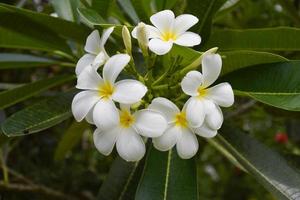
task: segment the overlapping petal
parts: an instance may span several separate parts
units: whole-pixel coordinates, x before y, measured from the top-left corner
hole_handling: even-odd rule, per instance
[[[138,161],[144,156],[145,152],[146,151],[144,142],[142,138],[136,132],[133,128],[124,128],[126,129],[122,129],[120,134],[116,143],[116,147],[119,154],[124,160],[134,162],[134,161]]]
[[[231,85],[228,83],[222,83],[208,89],[207,90],[207,98],[214,101],[217,105],[224,107],[228,107],[234,104],[234,94]]]
[[[179,156],[183,159],[188,159],[192,157],[197,153],[199,146],[197,139],[195,135],[190,129],[184,128],[183,128],[180,135],[176,145],[176,148]]]
[[[134,126],[138,131],[140,135],[147,137],[157,137],[161,136],[166,129],[167,127],[167,121],[163,115],[156,111],[147,109],[146,109],[138,111],[134,114],[135,122]]]
[[[93,119],[96,126],[101,128],[101,130],[105,131],[110,129],[113,128],[119,124],[119,114],[118,110],[115,105],[111,100],[107,99],[102,99],[95,105],[93,113]]]
[[[93,139],[95,146],[99,152],[105,155],[109,155],[112,151],[116,142],[121,131],[118,126],[115,128],[105,131],[100,131],[102,130],[98,128],[94,131],[93,135]]]
[[[195,128],[201,126],[205,118],[205,111],[203,101],[196,97],[191,97],[187,102],[185,108],[186,106],[186,117],[188,122],[191,127]]]
[[[221,128],[223,121],[223,115],[221,110],[219,106],[218,106],[212,101],[206,100],[204,101],[205,113],[206,111],[205,121],[209,127],[216,130]]]
[[[175,121],[175,118],[176,114],[180,112],[180,111],[176,105],[172,102],[169,100],[165,98],[160,97],[156,97],[158,98],[153,99],[151,103],[148,107],[148,109],[154,110],[160,112],[164,115],[167,120],[168,123],[171,123]]]
[[[114,27],[110,27],[110,28],[103,30],[102,36],[100,40],[100,47],[103,51],[104,50],[104,46],[112,32],[114,31]]]
[[[86,54],[80,58],[77,63],[75,70],[76,75],[79,75],[85,68],[93,63],[95,58],[95,55],[91,54]]]
[[[154,147],[161,151],[166,151],[172,149],[172,148],[177,142],[179,135],[180,137],[181,132],[181,128],[177,126],[174,125],[176,124],[171,124],[163,134],[162,136],[155,138],[152,139]]]
[[[191,47],[198,45],[201,43],[201,38],[198,34],[191,32],[186,32],[182,34],[173,42],[175,43],[182,46]]]
[[[100,98],[97,92],[93,91],[83,91],[79,93],[74,96],[71,107],[73,115],[77,122],[78,121],[82,121],[93,107],[100,99]]]
[[[85,47],[84,48],[85,51],[92,54],[96,55],[101,51],[101,47],[100,45],[101,41],[99,32],[98,30],[94,30],[87,38]]]
[[[212,129],[205,123],[203,123],[202,126],[195,129],[195,133],[200,136],[202,137],[209,138],[215,137],[217,134],[217,130],[213,129]]]
[[[104,81],[111,82],[109,83],[114,83],[120,73],[130,61],[130,56],[126,54],[119,54],[112,56],[105,64],[103,70],[103,77]]]
[[[159,32],[163,32],[172,31],[175,21],[175,17],[174,13],[170,10],[163,10],[151,16],[150,19],[151,23],[161,31]]]
[[[216,81],[220,74],[222,65],[222,60],[220,55],[218,54],[214,54],[208,53],[204,55],[202,61],[202,68],[203,82],[203,86],[206,87],[210,86],[210,85]]]
[[[173,45],[173,42],[171,41],[164,41],[160,39],[154,38],[152,39],[151,39],[149,43],[149,47],[151,51],[158,55],[163,55],[169,52],[171,49]]]
[[[200,72],[196,71],[191,71],[186,74],[181,83],[181,87],[185,94],[192,96],[198,96],[198,89],[202,84],[202,74]]]
[[[103,80],[96,70],[91,66],[87,66],[80,74],[77,79],[77,83],[76,88],[86,90],[98,90],[100,85],[103,83]]]

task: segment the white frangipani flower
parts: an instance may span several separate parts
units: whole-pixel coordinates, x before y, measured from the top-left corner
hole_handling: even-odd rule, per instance
[[[155,148],[162,151],[166,151],[172,149],[172,147],[176,145],[176,148],[179,156],[184,159],[188,159],[192,157],[197,153],[199,145],[195,134],[208,138],[212,137],[216,135],[216,131],[213,131],[205,127],[197,128],[192,127],[190,122],[186,116],[186,104],[181,112],[176,105],[169,100],[165,98],[158,97],[158,98],[153,99],[152,103],[149,105],[148,109],[158,111],[162,113],[166,118],[168,123],[168,127],[164,133],[160,137],[156,137],[152,139]]]
[[[194,16],[189,14],[185,14],[175,17],[174,13],[170,10],[165,10],[157,13],[151,16],[150,20],[154,26],[146,25],[149,39],[150,37],[149,47],[151,51],[158,55],[164,55],[170,51],[174,43],[178,45],[190,47],[200,44],[201,40],[200,36],[195,33],[187,31],[189,29],[193,26],[198,22],[198,18]],[[132,35],[137,39],[137,31],[133,29]]]
[[[115,121],[119,119],[118,111],[113,101],[125,104],[132,104],[140,101],[147,91],[147,87],[137,80],[126,79],[116,82],[118,76],[130,60],[130,56],[126,54],[120,54],[111,56],[105,64],[103,70],[103,78],[97,73],[96,69],[90,66],[86,67],[78,77],[76,88],[86,90],[77,94],[74,98],[72,104],[72,111],[74,116],[77,121],[80,121],[87,117],[87,122],[94,123],[99,127],[104,130],[113,126]]]
[[[181,87],[185,94],[191,96],[187,103],[186,109],[187,119],[191,124],[192,127],[197,128],[202,125],[213,130],[218,130],[221,126],[223,122],[223,115],[221,110],[219,106],[226,107],[231,106],[234,102],[234,96],[233,91],[229,83],[221,83],[209,88],[210,85],[214,83],[220,74],[222,65],[221,55],[217,54],[206,53],[203,57],[202,62],[202,74],[197,71],[189,71],[183,79],[181,83]]]
[[[87,38],[86,43],[84,49],[87,53],[82,57],[79,60],[77,64],[75,69],[76,75],[78,75],[82,72],[84,68],[90,65],[96,69],[100,66],[104,64],[109,57],[104,47],[104,46],[114,29],[114,27],[110,27],[110,28],[104,30],[101,38],[98,30],[94,30]]]
[[[155,111],[146,109],[138,111],[133,114],[130,112],[130,108],[122,105],[119,111],[118,117],[114,123],[114,126],[108,129],[104,130],[101,127],[95,130],[93,137],[94,139],[94,143],[99,152],[105,155],[109,155],[112,151],[115,144],[118,153],[124,160],[129,161],[138,161],[144,156],[145,152],[145,145],[142,136],[147,137],[156,137],[161,136],[167,127],[167,122],[164,116],[161,115],[160,112]]]

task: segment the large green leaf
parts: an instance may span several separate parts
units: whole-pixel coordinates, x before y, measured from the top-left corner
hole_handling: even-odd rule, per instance
[[[13,6],[8,6],[10,5],[0,3],[0,16],[1,28],[6,30],[6,29],[10,28],[9,30],[15,34],[12,30],[19,30],[18,27],[19,25],[25,29],[32,29],[41,28],[47,31],[45,32],[38,32],[38,30],[30,30],[33,32],[37,32],[41,35],[36,37],[46,40],[49,34],[55,33],[65,38],[73,40],[81,44],[84,44],[87,36],[90,32],[88,28],[59,18],[52,17],[48,15],[41,13],[34,12],[24,9],[19,9]],[[20,30],[20,33],[25,32],[25,30]],[[56,43],[56,41],[52,41],[50,42]],[[18,26],[14,25],[18,24]]]
[[[86,130],[90,127],[89,126],[86,122],[77,123],[79,122],[74,121],[71,125],[66,131],[60,140],[56,149],[55,150],[54,159],[55,161],[59,161],[63,160],[68,152],[72,150],[73,147],[79,143],[85,130]]]
[[[83,19],[87,22],[92,25],[97,25],[106,23],[105,22],[105,21],[95,10],[86,8],[78,8],[78,11],[79,13],[82,18]]]
[[[299,36],[300,32],[300,28],[282,27],[278,27],[276,28],[253,29],[237,30],[217,30],[213,31],[209,41],[204,45],[203,49],[214,47],[219,47],[221,51],[226,50],[248,50],[271,51],[300,51],[300,38]]]
[[[71,103],[73,96],[73,92],[70,92],[63,95],[55,97],[50,98],[34,104],[33,105],[22,110],[14,114],[7,119],[2,125],[2,132],[8,136],[20,136],[35,133],[44,130],[53,126],[67,119],[72,116],[71,111]]]
[[[150,0],[131,0],[132,4],[135,9],[140,20],[146,23],[150,22],[149,21],[150,16],[152,15],[151,4],[152,1]]]
[[[50,78],[49,78],[24,85],[10,90],[6,90],[6,91],[0,93],[0,109],[3,109],[10,106],[27,99],[44,91],[48,89],[65,83],[74,79],[75,77],[72,75],[60,75],[62,76],[57,76]]]
[[[97,199],[102,200],[125,200],[134,199],[135,194],[137,186],[143,170],[145,159],[135,163],[131,162],[127,162],[118,156],[113,163],[110,169],[108,176],[104,182],[101,186]]]
[[[34,67],[47,66],[59,63],[59,61],[43,57],[39,57],[37,56],[24,54],[10,53],[0,53],[0,69],[4,69],[21,68]]]
[[[232,85],[233,89],[238,91],[250,96],[257,100],[270,105],[280,108],[293,111],[300,111],[300,61],[289,61],[285,62],[269,64],[265,64],[253,66],[241,69],[228,74],[223,77],[220,82],[228,81]]]
[[[227,0],[195,0],[193,1],[188,1],[187,12],[192,14],[198,17],[199,21],[195,27],[193,29],[200,34],[201,38],[202,38],[202,43],[204,43],[208,40],[211,30],[212,22],[212,18],[213,18],[215,14],[220,8]]]
[[[139,185],[136,195],[136,200],[179,200],[186,199],[191,200],[198,199],[197,183],[197,179],[196,164],[194,158],[190,159],[184,160],[179,157],[175,149],[171,150],[168,152],[161,152],[157,150],[152,147],[147,157],[145,167],[142,178]]]
[[[300,198],[300,174],[296,170],[289,166],[284,158],[264,145],[257,141],[253,138],[240,131],[235,128],[226,126],[220,130],[221,134],[217,136],[215,140],[234,156],[241,165],[260,183],[278,199],[283,200],[289,200],[293,199],[295,200]]]
[[[66,20],[70,21],[77,22],[79,18],[78,19],[78,14],[77,9],[79,6],[79,0],[51,0],[51,2],[55,10],[55,11],[58,15],[60,17]]]
[[[242,68],[253,65],[259,64],[272,63],[284,61],[287,61],[287,59],[279,55],[266,52],[249,51],[245,50],[246,51],[237,51],[219,52],[223,57],[222,59],[223,63],[221,75],[223,75],[236,70]],[[181,63],[179,64],[183,67],[187,66],[194,62],[195,60],[201,56],[201,53],[189,48],[182,47],[178,46],[174,46],[170,53],[170,57],[171,57],[175,58],[179,56],[181,59]],[[200,61],[199,64],[200,66]]]
[[[91,6],[93,10],[94,10],[103,17],[106,18],[108,17],[108,15],[111,3],[112,3],[112,1],[104,0],[93,0]]]
[[[137,24],[140,20],[130,0],[117,0],[119,4],[121,7],[134,23]]]

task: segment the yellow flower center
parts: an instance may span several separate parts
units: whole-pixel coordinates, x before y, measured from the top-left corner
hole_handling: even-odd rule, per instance
[[[198,97],[203,97],[207,95],[207,90],[205,88],[199,87],[197,91],[198,91]]]
[[[173,41],[177,39],[177,35],[174,33],[170,31],[168,31],[162,34],[162,40],[165,41],[173,40]]]
[[[175,120],[175,124],[176,126],[187,127],[188,124],[186,118],[186,114],[185,112],[181,112],[177,114],[176,113]]]
[[[120,114],[120,124],[122,127],[127,128],[129,127],[134,123],[135,119],[133,115],[132,116],[130,112],[126,110],[122,110]]]
[[[114,88],[112,84],[108,82],[105,83],[100,85],[99,88],[99,96],[100,96],[107,99],[110,98],[110,97],[113,93],[114,92]]]

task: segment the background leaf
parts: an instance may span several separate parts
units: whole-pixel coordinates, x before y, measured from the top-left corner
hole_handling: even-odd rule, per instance
[[[206,49],[212,47],[219,47],[221,51],[226,50],[249,50],[272,51],[300,51],[300,37],[299,39],[300,30],[299,28],[285,27],[278,27],[276,28],[248,29],[238,30],[214,30],[209,41],[201,48]]]
[[[295,111],[300,111],[300,61],[289,61],[280,63],[266,64],[258,65],[245,68],[235,71],[224,76],[219,82],[227,81],[232,85],[233,89],[244,94],[248,95],[261,102],[265,103],[269,105],[288,110]]]
[[[217,141],[232,154],[247,171],[270,192],[277,198],[281,200],[284,199],[296,199],[300,198],[300,174],[290,167],[285,160],[279,155],[275,152],[271,150],[251,137],[240,131],[235,128],[229,127],[228,126],[221,129],[221,134],[217,136]]]
[[[72,150],[73,147],[79,143],[85,130],[89,129],[89,125],[84,121],[80,123],[74,121],[71,125],[65,132],[60,140],[56,149],[55,148],[54,159],[55,161],[59,161],[63,160],[68,152]]]
[[[21,68],[34,67],[38,67],[47,66],[59,63],[60,62],[49,58],[36,56],[27,54],[7,53],[0,53],[0,70],[5,69]]]
[[[194,158],[185,160],[180,158],[177,154],[176,149],[174,148],[168,152],[161,152],[152,147],[149,151],[146,162],[142,178],[139,184],[136,195],[135,200],[148,200],[152,199],[159,200],[178,200],[187,199],[191,200],[198,199],[197,182],[197,177],[196,164]]]
[[[191,29],[200,34],[202,40],[202,44],[203,44],[208,40],[211,30],[212,23],[212,19],[216,13],[220,8],[226,1],[227,0],[197,0],[193,1],[187,1],[188,4],[186,13],[189,13],[194,15],[198,17],[199,21],[199,22]]]
[[[49,128],[67,119],[72,116],[71,111],[71,102],[73,98],[73,92],[70,92],[63,95],[47,99],[34,104],[33,105],[15,113],[6,120],[4,122],[2,125],[2,129],[3,133],[10,137],[11,136],[20,136],[35,133]]]
[[[72,75],[60,75],[62,76],[57,76],[50,78],[38,81],[21,86],[10,90],[6,90],[6,91],[0,93],[0,109],[3,109],[22,101],[23,101],[48,89],[65,83],[74,79],[75,77]]]
[[[78,22],[79,19],[77,9],[79,6],[79,0],[51,0],[51,4],[52,4],[55,10],[55,11],[58,15],[60,17],[64,19],[69,21]]]
[[[138,182],[141,176],[144,165],[145,159],[142,159],[139,163],[127,162],[118,156],[114,161],[111,167],[107,177],[100,189],[97,199],[102,200],[123,200],[134,199],[135,192],[138,185]]]

